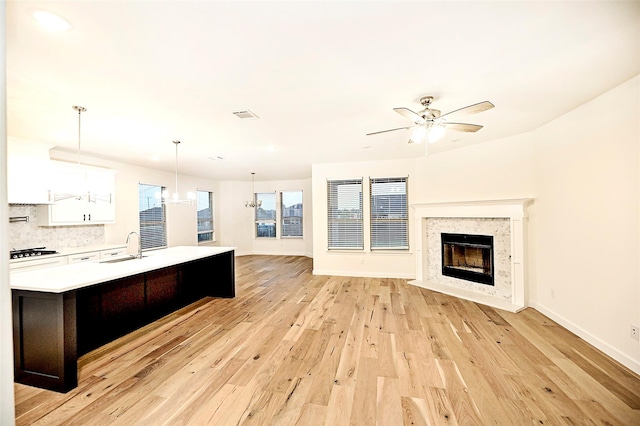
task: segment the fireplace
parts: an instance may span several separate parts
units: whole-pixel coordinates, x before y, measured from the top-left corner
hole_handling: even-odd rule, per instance
[[[441,233],[442,271],[442,275],[487,285],[494,286],[494,263],[493,236],[482,235],[464,234]]]
[[[525,267],[527,239],[526,226],[528,206],[534,201],[530,198],[515,199],[425,203],[414,204],[410,207],[414,208],[414,237],[416,252],[416,279],[409,283],[417,286],[516,313],[527,306],[526,272]],[[442,237],[443,233],[488,236],[493,236],[493,254],[491,260],[493,284],[489,285],[443,275],[443,256]],[[481,272],[484,273],[484,263]]]

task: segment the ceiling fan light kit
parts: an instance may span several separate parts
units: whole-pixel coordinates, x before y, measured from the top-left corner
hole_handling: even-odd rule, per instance
[[[408,143],[422,143],[426,138],[429,143],[434,143],[443,137],[446,130],[450,130],[466,132],[476,132],[484,126],[473,124],[448,122],[447,119],[458,115],[472,114],[484,111],[495,107],[491,102],[487,101],[474,104],[443,114],[438,110],[429,107],[435,98],[432,96],[425,96],[419,99],[424,109],[416,113],[410,109],[405,107],[392,108],[394,111],[414,122],[413,126],[402,127],[369,133],[366,136],[400,130],[413,130]]]
[[[421,143],[424,139],[427,133],[427,129],[422,124],[414,129],[409,140],[409,143]]]
[[[439,140],[444,136],[446,128],[442,125],[441,124],[437,124],[437,125],[431,127],[428,132],[426,136],[427,139],[429,143],[433,143]]]

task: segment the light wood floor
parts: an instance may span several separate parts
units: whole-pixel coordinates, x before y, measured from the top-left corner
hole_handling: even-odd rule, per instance
[[[79,362],[79,387],[65,395],[16,384],[16,424],[65,425],[201,425],[246,424],[355,425],[450,424],[479,425],[640,425],[640,378],[532,308],[515,315],[405,284],[405,280],[311,276],[312,260],[300,257],[249,256],[237,258],[236,299],[205,299],[87,355]]]

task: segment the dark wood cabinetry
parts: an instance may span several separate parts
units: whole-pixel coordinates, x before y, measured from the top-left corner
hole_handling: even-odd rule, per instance
[[[43,292],[19,291],[14,290],[12,295],[14,335],[14,377],[17,382],[65,393],[77,385],[77,362],[75,313],[76,303],[74,292],[55,294]]]
[[[225,253],[154,270],[62,293],[51,293],[20,290],[13,290],[15,381],[60,392],[65,392],[77,386],[77,357],[204,297],[235,297],[234,252]]]

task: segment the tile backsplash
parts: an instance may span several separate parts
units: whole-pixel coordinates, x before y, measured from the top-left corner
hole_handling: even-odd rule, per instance
[[[9,217],[29,217],[29,222],[19,222],[9,223],[8,230],[9,249],[21,249],[33,247],[46,247],[50,249],[60,250],[81,247],[104,244],[105,240],[104,231],[104,225],[61,226],[49,227],[37,226],[37,210],[35,205],[9,205]]]

